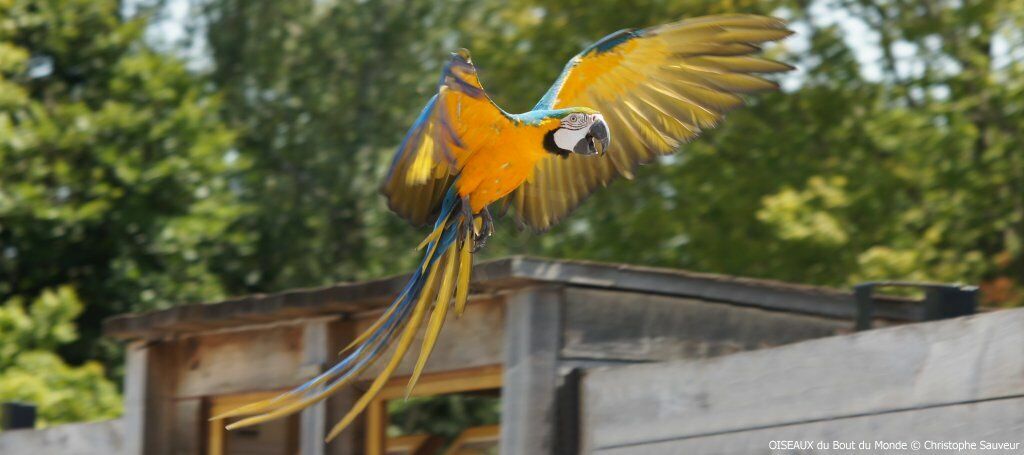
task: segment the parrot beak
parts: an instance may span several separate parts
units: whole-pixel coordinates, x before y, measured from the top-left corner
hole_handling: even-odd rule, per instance
[[[610,133],[603,119],[597,119],[591,127],[587,137],[590,139],[592,153],[599,156],[605,154],[610,144]]]
[[[610,136],[607,126],[602,119],[598,118],[591,126],[586,136],[579,141],[573,149],[574,153],[587,156],[599,156],[604,154],[610,144]]]

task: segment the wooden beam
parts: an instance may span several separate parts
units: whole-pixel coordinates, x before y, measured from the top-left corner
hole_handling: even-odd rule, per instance
[[[316,363],[307,363],[304,351],[304,341],[305,331],[303,325],[282,325],[255,331],[239,331],[211,334],[155,344],[159,347],[173,351],[183,359],[183,367],[172,372],[179,379],[173,393],[176,398],[193,398],[280,389],[294,386],[314,375],[318,369]]]
[[[415,388],[408,396],[417,397],[486,390],[498,389],[502,388],[503,370],[500,365],[488,365],[486,366],[426,374],[422,375]],[[406,397],[406,386],[410,376],[402,376],[390,379],[378,395],[379,400],[388,400]]]
[[[561,261],[516,256],[512,258],[512,275],[518,278],[590,288],[639,292],[684,297],[792,312],[851,320],[857,312],[852,293],[825,287],[788,283],[780,281],[691,272],[685,270],[580,261]],[[904,320],[922,320],[921,305],[914,301],[880,299],[876,303],[876,316],[883,319]]]
[[[128,344],[125,351],[124,413],[123,420],[125,438],[124,443],[124,453],[128,455],[144,455],[144,440],[146,424],[146,400],[149,360],[149,349],[144,341],[137,341]]]
[[[227,436],[226,424],[230,423],[223,419],[211,419],[210,417],[225,413],[251,403],[276,397],[286,390],[277,390],[216,396],[207,398],[206,415],[206,455],[224,455]]]
[[[758,453],[839,453],[843,454],[870,453],[976,454],[981,453],[1024,454],[1024,397],[944,406],[931,408],[828,420],[679,439],[656,441],[600,449],[589,453],[604,455],[661,455],[727,453],[753,454]],[[811,441],[813,445],[823,443],[836,448],[805,450],[773,450],[769,448],[772,441]],[[944,450],[933,448],[927,451],[925,444],[945,441],[975,443],[975,448]],[[989,444],[1009,444],[1001,449],[981,447],[982,441]],[[906,449],[894,447],[893,443],[907,443]],[[920,443],[922,448],[915,450],[909,444]],[[866,444],[867,449],[861,448],[860,443]],[[836,445],[837,440],[846,445]]]
[[[1024,397],[1024,355],[1019,347],[1024,346],[1024,308],[935,322],[914,324],[798,343],[776,348],[734,354],[711,359],[628,366],[587,372],[583,382],[585,452],[662,440],[677,440],[763,428],[773,428],[809,422],[884,414],[967,403]],[[904,439],[916,436],[912,433],[903,433]],[[835,437],[847,435],[837,430]]]
[[[461,432],[444,453],[444,455],[459,455],[480,453],[484,453],[473,446],[483,443],[496,444],[500,442],[501,425],[489,425],[467,428]]]
[[[680,270],[605,263],[543,259],[514,256],[509,258],[483,262],[474,267],[472,288],[475,295],[510,291],[545,284],[627,291],[686,297],[851,320],[856,311],[852,294],[834,289],[765,280],[697,273]],[[265,322],[332,315],[345,317],[384,306],[400,291],[409,276],[402,275],[375,280],[307,289],[297,289],[275,294],[246,296],[215,303],[182,305],[171,309],[146,313],[119,315],[104,321],[104,334],[121,339],[157,338],[170,334],[188,333],[230,326],[242,326]],[[922,306],[916,302],[881,299],[876,302],[878,318],[892,320],[919,320],[923,317]]]
[[[386,401],[378,399],[371,402],[368,407],[366,413],[367,428],[366,433],[366,444],[365,446],[367,455],[385,455],[386,449],[387,429],[389,420],[386,405]]]
[[[507,455],[538,455],[554,453],[556,424],[556,392],[558,385],[558,356],[562,326],[563,298],[560,288],[529,288],[508,296],[505,336],[505,371],[502,392],[502,427],[500,453]]]
[[[439,335],[431,356],[424,369],[424,373],[432,373],[464,370],[472,368],[501,364],[503,359],[504,345],[501,335],[504,331],[506,310],[502,299],[478,299],[468,305],[462,318],[457,318],[453,312],[449,312],[445,325]],[[417,359],[417,355],[406,355],[392,376],[399,377],[410,375]],[[384,362],[378,362],[359,375],[361,380],[373,379],[382,370]],[[362,331],[372,323],[375,317],[357,321],[358,330]],[[421,328],[412,344],[416,349],[421,345],[425,330]],[[393,352],[393,346],[384,352],[383,358],[388,358]]]
[[[329,329],[330,319],[318,319],[309,321],[304,324],[302,345],[303,365],[309,374],[317,375],[323,370],[323,366],[330,360],[334,347],[329,345],[330,337]],[[325,439],[328,423],[326,419],[326,403],[321,401],[301,412],[299,422],[299,455],[325,455]]]
[[[566,300],[564,341],[561,351],[561,358],[577,360],[649,361],[710,357],[851,332],[849,322],[830,318],[735,305],[726,305],[690,298],[594,289],[568,288],[564,290]]]

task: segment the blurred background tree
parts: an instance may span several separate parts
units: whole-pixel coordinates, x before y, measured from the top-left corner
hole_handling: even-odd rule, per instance
[[[578,214],[543,237],[516,233],[508,223],[484,253],[492,257],[515,253],[632,262],[838,286],[881,278],[982,283],[989,304],[1014,305],[1023,302],[1024,158],[1020,145],[1024,5],[999,0],[910,2],[879,0],[759,1],[578,1],[460,2],[396,1],[355,2],[195,0],[194,42],[206,44],[211,80],[225,93],[224,116],[240,133],[239,152],[254,164],[245,184],[245,200],[255,207],[241,225],[260,239],[252,257],[238,262],[252,268],[233,282],[248,291],[263,291],[401,272],[415,259],[407,249],[419,235],[389,215],[375,190],[393,148],[433,89],[447,51],[462,46],[472,49],[484,83],[498,104],[515,113],[529,109],[575,51],[615,29],[660,23],[672,18],[735,11],[777,14],[790,19],[800,34],[772,53],[802,69],[785,80],[785,92],[760,98],[699,141],[683,147],[684,153],[643,169],[633,183],[618,182],[583,206]]]
[[[118,365],[98,341],[99,321],[112,313],[405,272],[416,259],[412,249],[423,234],[389,214],[376,189],[393,150],[433,90],[449,50],[471,48],[485,86],[499,104],[512,112],[530,109],[575,51],[611,31],[703,14],[738,11],[782,15],[799,33],[768,52],[801,68],[782,79],[784,91],[759,98],[677,155],[641,169],[633,182],[617,182],[588,201],[567,222],[541,237],[518,232],[507,221],[483,253],[491,258],[513,253],[630,262],[836,286],[877,278],[981,283],[986,304],[1007,306],[1024,304],[1024,21],[1024,3],[1011,1],[791,0],[470,1],[380,0],[367,2],[246,0],[54,1],[0,0],[0,301],[34,301],[46,290],[73,285],[86,308],[77,319],[82,341],[55,348],[72,366],[94,357]],[[169,30],[187,31],[180,42],[168,42]]]
[[[179,59],[153,51],[142,40],[147,24],[146,17],[124,18],[118,1],[70,0],[41,1],[0,0],[0,300],[5,320],[13,329],[0,330],[0,344],[5,350],[0,367],[0,397],[29,399],[41,405],[43,423],[105,417],[117,413],[116,387],[106,380],[100,360],[113,370],[121,366],[117,345],[100,339],[101,320],[116,313],[166,307],[175,303],[210,300],[226,292],[214,268],[222,252],[246,247],[248,234],[227,229],[244,209],[228,189],[228,183],[244,158],[232,159],[228,153],[235,137],[218,115],[218,97],[210,96],[201,78],[187,71]],[[56,305],[60,312],[34,316]]]
[[[21,298],[15,297],[5,302],[0,311],[0,401],[20,401],[37,405],[37,424],[43,426],[62,423],[118,417],[121,410],[121,401],[115,384],[106,378],[103,365],[97,361],[88,361],[78,366],[70,366],[54,352],[56,348],[75,341],[78,337],[74,320],[82,311],[82,304],[71,287],[61,287],[54,290],[45,290],[27,307]]]

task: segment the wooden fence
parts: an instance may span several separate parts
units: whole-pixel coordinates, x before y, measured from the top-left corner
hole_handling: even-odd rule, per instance
[[[1024,453],[1024,309],[856,333],[708,359],[618,367],[588,371],[581,380],[581,441],[583,453],[617,454],[696,454],[799,453],[803,454],[898,453],[928,453],[986,453],[1011,454]],[[946,443],[975,444],[974,450],[967,448]]]
[[[0,432],[0,455],[45,455],[58,454],[81,455],[113,455],[125,453],[123,419],[96,422],[67,424],[39,430],[26,429]]]

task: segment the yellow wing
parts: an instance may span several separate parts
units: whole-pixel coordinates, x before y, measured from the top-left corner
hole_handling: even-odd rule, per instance
[[[782,21],[774,18],[748,15],[721,15],[688,20],[641,30],[622,30],[604,38],[570,60],[562,74],[534,109],[553,109],[578,106],[594,108],[602,114],[610,129],[612,142],[606,156],[598,157],[571,155],[567,158],[551,156],[539,161],[532,177],[512,195],[518,222],[539,231],[546,230],[564,218],[595,190],[621,175],[631,179],[636,166],[673,151],[681,144],[697,137],[702,130],[716,126],[728,111],[745,103],[739,95],[775,89],[777,84],[751,74],[790,71],[789,65],[750,55],[760,51],[759,44],[782,39],[791,34]]]
[[[509,122],[508,116],[490,100],[480,83],[475,66],[471,62],[468,51],[464,50],[454,53],[442,72],[437,94],[429,101],[407,134],[395,155],[381,188],[382,193],[387,197],[389,206],[396,213],[416,225],[422,225],[431,221],[454,177],[470,155],[490,141],[500,128],[491,128],[495,123]]]

